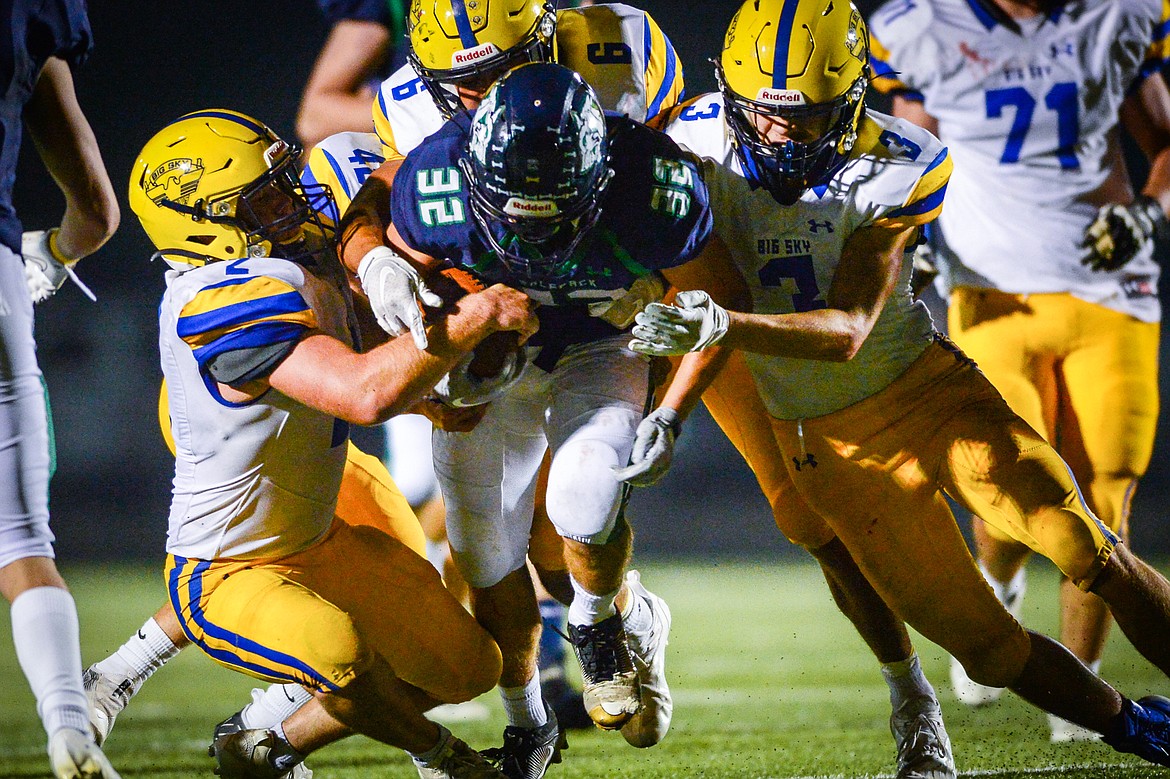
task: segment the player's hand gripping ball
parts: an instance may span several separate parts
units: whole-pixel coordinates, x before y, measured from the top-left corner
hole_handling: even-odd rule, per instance
[[[447,404],[459,407],[481,405],[497,398],[515,383],[526,364],[525,351],[519,346],[519,334],[515,331],[498,331],[488,336],[436,386],[435,395]],[[460,268],[446,267],[428,276],[427,282],[433,292],[443,299],[444,304],[438,313],[445,313],[466,295],[482,291],[486,286],[472,274]]]

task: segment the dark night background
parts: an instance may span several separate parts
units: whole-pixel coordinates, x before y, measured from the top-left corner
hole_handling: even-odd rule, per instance
[[[228,107],[256,116],[289,140],[302,87],[327,28],[312,0],[278,2],[200,2],[165,0],[158,2],[91,3],[90,14],[97,47],[88,63],[76,74],[79,97],[97,135],[122,206],[122,227],[106,247],[77,266],[80,274],[100,298],[94,305],[70,284],[37,311],[39,356],[50,387],[58,443],[58,472],[52,484],[53,525],[61,560],[156,559],[161,565],[173,462],[157,430],[156,403],[159,380],[156,307],[164,287],[162,266],[148,264],[151,248],[126,203],[126,183],[132,161],[145,141],[166,122],[193,109]],[[655,487],[636,491],[631,508],[640,556],[787,555],[791,549],[773,527],[769,511],[748,469],[702,410],[686,425],[671,473]],[[717,56],[726,25],[738,2],[635,2],[652,15],[673,41],[686,69],[688,96],[715,89],[709,57]],[[1162,424],[1150,469],[1135,498],[1132,541],[1139,553],[1170,552],[1163,507],[1170,503],[1170,470],[1166,424]],[[17,184],[16,205],[27,229],[44,229],[58,224],[64,201],[26,142]]]

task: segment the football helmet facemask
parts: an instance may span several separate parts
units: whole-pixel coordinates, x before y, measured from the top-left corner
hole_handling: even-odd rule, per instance
[[[324,224],[309,203],[333,199],[327,185],[303,185],[298,178],[300,146],[287,144],[265,125],[247,115],[224,109],[209,109],[184,115],[159,131],[143,148],[132,168],[128,202],[158,251],[154,254],[180,272],[215,261],[233,260],[251,256],[270,256],[311,263],[319,252],[334,251],[334,229]]]
[[[472,120],[467,152],[459,164],[468,180],[470,209],[479,231],[509,271],[523,281],[552,281],[570,276],[577,266],[576,248],[601,215],[601,202],[614,172],[610,170],[605,116],[595,93],[578,74],[557,64],[527,64],[509,72],[489,90]]]
[[[550,62],[554,59],[555,9],[547,0],[412,0],[408,23],[411,46],[409,59],[440,111],[448,119],[465,110],[457,92],[460,85],[477,93],[484,93],[495,79],[512,68],[528,62]]]
[[[726,106],[727,123],[745,175],[753,185],[765,188],[781,204],[793,204],[807,189],[828,182],[844,163],[856,142],[869,80],[868,30],[858,10],[843,0],[747,0],[730,22],[720,60],[716,64],[716,78]]]

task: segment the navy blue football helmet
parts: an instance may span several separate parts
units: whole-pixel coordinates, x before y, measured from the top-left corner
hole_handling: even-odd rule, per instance
[[[577,73],[557,64],[537,63],[519,66],[501,78],[488,92],[472,120],[467,155],[459,162],[468,180],[470,209],[480,232],[510,272],[528,281],[551,281],[571,275],[578,262],[574,255],[583,238],[600,217],[602,200],[613,174],[609,162],[605,116],[596,94]]]

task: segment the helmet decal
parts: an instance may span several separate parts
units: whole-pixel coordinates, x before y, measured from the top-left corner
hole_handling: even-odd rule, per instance
[[[187,205],[190,197],[195,191],[204,173],[203,159],[193,159],[188,157],[167,160],[148,173],[144,186],[146,196],[158,206],[165,200]]]

